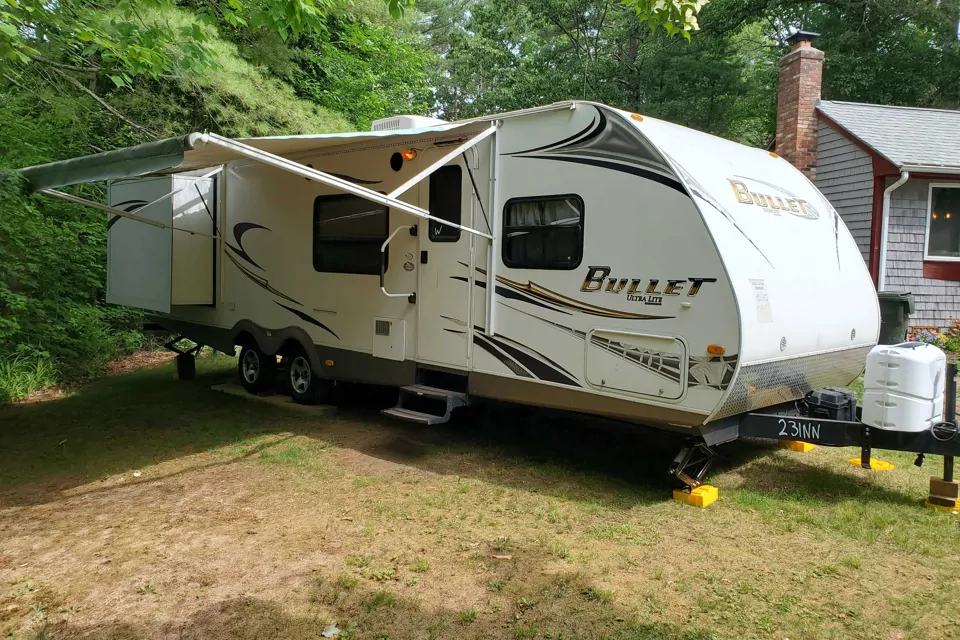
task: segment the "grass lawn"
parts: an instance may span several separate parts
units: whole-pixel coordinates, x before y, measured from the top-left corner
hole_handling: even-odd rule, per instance
[[[918,470],[909,454],[874,454],[897,464],[895,471],[870,472],[847,465],[859,451],[822,448],[803,454],[748,440],[721,448],[725,458],[709,480],[720,488],[721,500],[704,511],[672,502],[665,471],[680,442],[660,433],[610,427],[593,420],[518,409],[473,406],[448,425],[426,427],[394,423],[378,416],[376,394],[356,394],[325,415],[307,415],[213,392],[209,385],[232,377],[233,359],[201,359],[196,383],[176,382],[170,366],[100,379],[69,396],[43,403],[0,409],[0,638],[44,638],[316,638],[335,622],[342,638],[505,638],[651,640],[868,638],[877,639],[960,637],[960,517],[921,507],[939,458]]]

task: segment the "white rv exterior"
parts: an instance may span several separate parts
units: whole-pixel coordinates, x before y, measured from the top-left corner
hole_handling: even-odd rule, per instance
[[[117,218],[110,226],[109,300],[149,309],[158,323],[195,340],[224,350],[252,341],[265,355],[303,348],[317,377],[405,386],[416,383],[425,369],[464,377],[469,395],[609,416],[656,425],[689,428],[803,397],[811,389],[849,383],[862,372],[866,354],[878,341],[879,315],[874,288],[856,245],[832,206],[799,171],[775,155],[665,122],[591,103],[580,102],[465,122],[363,134],[238,141],[381,194],[387,195],[473,137],[487,137],[395,198],[430,212],[432,221],[248,157],[205,163],[202,146],[192,161],[169,170],[192,173],[114,181],[109,204],[116,207],[158,199],[157,180],[180,195],[138,210],[137,214],[214,232],[177,245],[178,233]],[[381,288],[380,249],[386,241],[385,266]]]

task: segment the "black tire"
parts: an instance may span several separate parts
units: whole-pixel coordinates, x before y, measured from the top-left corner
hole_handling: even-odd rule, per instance
[[[313,371],[313,366],[308,355],[300,346],[290,352],[287,358],[286,381],[292,399],[299,404],[315,404],[325,400],[333,386],[333,381],[319,376]]]
[[[238,372],[242,385],[249,393],[258,394],[270,389],[276,384],[277,365],[275,356],[265,354],[255,346],[243,346],[239,356],[238,365]]]

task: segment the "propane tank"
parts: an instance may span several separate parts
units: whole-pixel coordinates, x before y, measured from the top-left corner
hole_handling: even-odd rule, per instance
[[[869,426],[893,431],[914,432],[923,432],[942,419],[945,388],[945,371],[946,357],[943,351],[935,346],[918,342],[910,342],[896,345],[878,345],[871,350],[867,357],[862,407],[862,422]]]

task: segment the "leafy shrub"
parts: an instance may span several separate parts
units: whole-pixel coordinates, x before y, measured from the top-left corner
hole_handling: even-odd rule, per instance
[[[141,315],[138,311],[106,305],[102,299],[106,262],[106,243],[104,218],[74,206],[39,199],[26,193],[25,182],[17,173],[0,170],[0,356],[18,359],[17,371],[23,371],[25,364],[46,361],[67,380],[87,377],[97,372],[108,360],[139,346]]]
[[[909,340],[933,345],[950,352],[960,352],[960,320],[953,319],[948,327],[941,332],[937,331],[923,330],[914,333]]]
[[[912,337],[912,341],[920,342],[933,345],[943,349],[945,348],[947,339],[944,334],[927,330],[923,330],[915,333]]]
[[[57,370],[49,358],[20,355],[0,360],[0,404],[24,398],[32,393],[54,385],[57,380]]]

